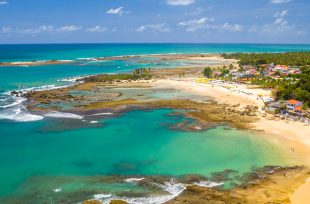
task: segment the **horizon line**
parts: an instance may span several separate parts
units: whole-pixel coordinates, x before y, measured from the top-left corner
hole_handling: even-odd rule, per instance
[[[235,42],[231,43],[223,42],[75,42],[71,43],[59,42],[53,43],[45,42],[47,43],[44,42],[40,43],[0,43],[0,45],[65,45],[84,44],[233,44],[244,44],[271,45],[310,45],[310,43],[262,43],[264,42],[259,43],[255,42],[256,43],[246,42]]]

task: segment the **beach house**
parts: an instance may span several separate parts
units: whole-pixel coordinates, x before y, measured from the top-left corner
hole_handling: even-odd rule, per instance
[[[291,99],[293,100],[288,100],[286,106],[287,104],[287,109],[290,110],[296,111],[301,110],[301,108],[303,104],[301,101],[295,100]]]

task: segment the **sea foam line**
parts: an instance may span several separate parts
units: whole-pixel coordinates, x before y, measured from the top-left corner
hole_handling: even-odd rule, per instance
[[[41,120],[45,117],[43,117],[39,115],[35,115],[30,113],[26,110],[22,110],[25,108],[23,107],[16,107],[18,108],[2,111],[1,111],[0,115],[0,119],[11,120],[19,122],[29,122]]]
[[[167,195],[157,196],[152,196],[136,198],[131,198],[114,196],[110,196],[106,198],[95,199],[105,204],[109,204],[112,200],[122,200],[131,204],[159,204],[164,203],[176,197],[182,193],[186,188],[183,183],[176,183],[172,178],[170,182],[166,182],[163,184],[156,184],[164,191],[168,193]],[[95,197],[97,195],[94,195],[94,199]]]
[[[28,122],[42,120],[44,117],[41,115],[35,115],[30,113],[23,104],[28,99],[21,96],[31,91],[40,91],[53,90],[63,88],[64,88],[83,82],[81,81],[76,81],[82,77],[77,77],[73,78],[72,76],[71,81],[70,79],[71,84],[61,86],[51,85],[46,85],[42,86],[23,89],[21,89],[13,91],[8,91],[2,94],[7,96],[7,98],[5,99],[1,99],[3,102],[10,99],[8,97],[12,97],[13,102],[10,104],[8,104],[0,106],[1,110],[0,111],[0,119],[11,120],[19,122]],[[59,113],[51,112],[53,113],[48,113],[47,112],[46,117],[65,118],[82,119],[84,117],[82,116],[81,116],[69,113],[63,113],[57,112]],[[12,94],[12,92],[16,92],[18,94]]]
[[[201,182],[196,182],[193,184],[201,187],[211,188],[224,185],[224,182],[220,182],[204,181],[199,181]]]
[[[83,116],[81,116],[76,114],[63,112],[58,112],[54,111],[52,112],[51,112],[44,114],[44,117],[55,118],[62,118],[75,119],[79,119],[79,120],[83,119]]]

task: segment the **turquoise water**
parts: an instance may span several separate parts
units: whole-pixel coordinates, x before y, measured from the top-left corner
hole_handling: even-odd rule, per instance
[[[62,60],[75,60],[81,58],[88,58],[114,56],[150,54],[185,53],[189,54],[198,53],[216,53],[239,52],[277,52],[300,51],[310,51],[310,45],[294,45],[260,44],[40,44],[30,45],[0,45],[0,61],[18,61],[49,60],[53,59]],[[54,84],[58,85],[63,84],[58,82],[57,80],[68,77],[102,73],[111,73],[131,71],[137,68],[146,67],[174,67],[183,65],[183,62],[156,63],[149,60],[149,63],[144,63],[134,59],[128,61],[124,60],[99,62],[78,62],[74,64],[66,65],[56,65],[29,67],[0,67],[0,93],[8,90],[17,89],[21,86],[29,87]]]
[[[63,190],[61,199],[75,192],[80,195],[95,193],[123,193],[129,189],[135,193],[149,190],[129,183],[113,183],[96,185],[94,176],[117,175],[139,176],[154,175],[162,175],[177,176],[185,174],[201,174],[207,176],[213,172],[233,169],[241,173],[249,171],[253,166],[276,165],[281,165],[285,163],[277,148],[269,142],[254,136],[250,133],[219,127],[202,132],[173,131],[168,127],[184,119],[167,116],[172,110],[161,109],[152,111],[131,111],[119,117],[107,119],[96,119],[99,123],[90,123],[92,117],[85,120],[37,118],[28,112],[20,98],[11,97],[4,93],[11,90],[37,87],[47,85],[66,85],[71,83],[61,80],[65,78],[92,74],[126,72],[142,67],[167,67],[180,66],[179,62],[160,63],[151,61],[141,62],[133,60],[112,60],[104,62],[99,62],[78,61],[73,64],[25,67],[0,67],[0,125],[0,197],[4,198],[9,196],[19,199],[34,199],[32,195],[37,195],[42,199],[32,203],[40,203],[48,197],[52,203],[60,203],[55,201],[55,194],[52,189],[61,186]],[[87,44],[61,45],[0,45],[0,61],[24,61],[54,59],[75,59],[80,58],[140,54],[181,53],[256,52],[310,51],[310,45],[265,45],[243,44]],[[171,94],[145,92],[156,98],[171,97]],[[39,121],[25,122],[30,119]]]
[[[182,117],[168,116],[173,110],[160,109],[151,111],[131,111],[119,117],[108,119],[101,119],[98,124],[91,124],[78,120],[46,120],[28,123],[1,122],[0,126],[1,130],[0,143],[0,157],[1,161],[0,170],[0,195],[14,195],[17,189],[22,192],[24,188],[31,189],[31,185],[39,185],[35,181],[31,184],[30,180],[39,176],[49,178],[53,180],[52,176],[80,176],[111,175],[161,175],[178,176],[186,174],[199,174],[207,176],[211,173],[231,169],[236,170],[241,173],[249,171],[254,166],[261,166],[273,164],[284,164],[282,157],[275,147],[270,143],[260,139],[247,132],[243,132],[220,127],[201,132],[170,131],[169,126],[184,120]],[[18,187],[25,182],[29,182],[27,186]]]
[[[95,57],[115,56],[126,55],[156,54],[179,53],[213,53],[236,52],[277,52],[300,51],[310,51],[310,45],[301,45],[269,44],[43,44],[41,45],[0,45],[0,61],[28,61],[32,60],[71,59]]]

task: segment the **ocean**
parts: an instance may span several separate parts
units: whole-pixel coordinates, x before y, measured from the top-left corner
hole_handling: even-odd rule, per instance
[[[256,136],[251,132],[232,129],[225,125],[199,132],[191,132],[171,129],[170,126],[187,118],[173,116],[172,112],[177,110],[164,109],[146,110],[133,110],[115,117],[105,117],[96,119],[95,121],[73,115],[55,115],[48,117],[31,113],[24,106],[25,102],[23,98],[9,96],[9,91],[18,90],[34,90],[47,89],[70,85],[74,82],[74,77],[105,73],[129,72],[137,68],[146,67],[168,68],[178,66],[192,66],[186,62],[155,62],[149,59],[142,62],[138,60],[113,60],[102,62],[97,62],[90,59],[97,57],[154,54],[183,53],[213,53],[310,51],[310,45],[270,45],[248,44],[64,44],[49,44],[45,45],[0,45],[0,62],[43,60],[77,60],[74,64],[21,67],[0,67],[0,182],[0,202],[5,203],[13,203],[24,201],[24,203],[58,203],[64,200],[71,204],[70,198],[75,197],[74,203],[98,197],[105,199],[123,197],[128,194],[131,200],[134,196],[147,198],[152,192],[139,186],[134,182],[118,181],[102,182],[104,176],[120,176],[140,178],[157,175],[175,178],[183,175],[194,174],[211,177],[212,173],[228,170],[232,170],[242,174],[250,171],[255,167],[261,167],[267,165],[286,165],[286,161],[277,146],[272,142]],[[182,189],[181,184],[170,182],[166,191],[172,195],[179,193]],[[170,197],[155,196],[156,200],[149,203],[156,203],[166,200]],[[140,203],[136,199],[133,203]]]
[[[64,60],[82,58],[102,57],[113,56],[135,55],[150,54],[158,54],[181,53],[187,54],[196,53],[223,53],[246,52],[282,52],[305,51],[310,51],[310,45],[296,44],[25,44],[21,45],[17,44],[18,45],[0,45],[0,61],[20,61],[43,60],[54,60],[52,59]]]

